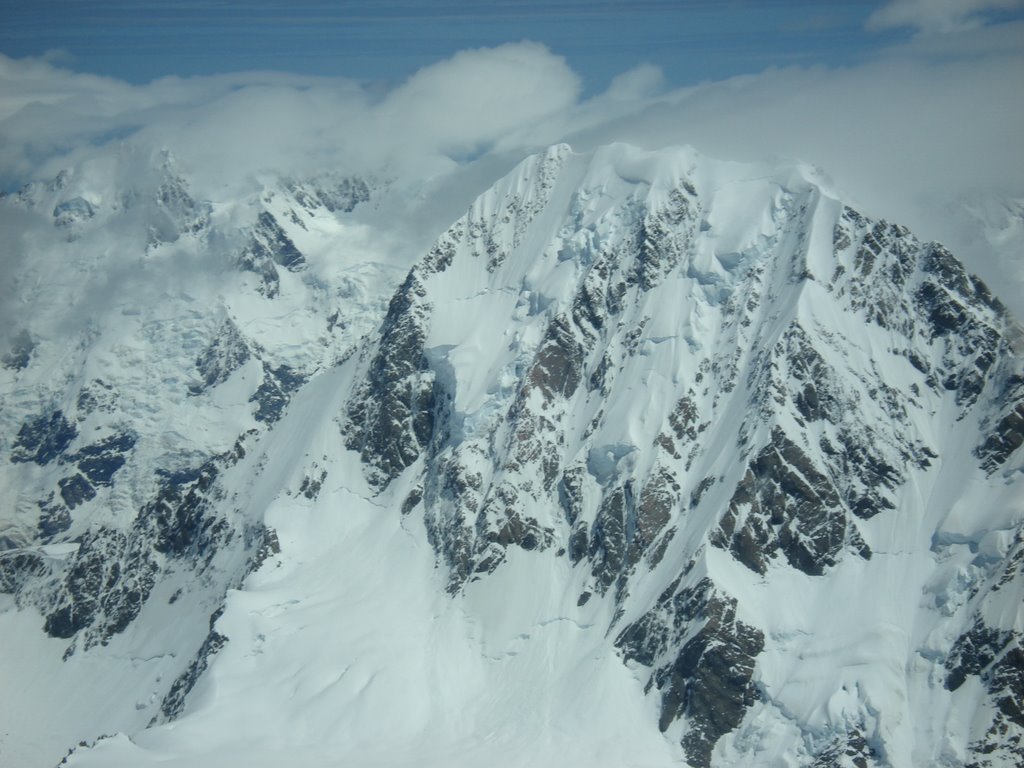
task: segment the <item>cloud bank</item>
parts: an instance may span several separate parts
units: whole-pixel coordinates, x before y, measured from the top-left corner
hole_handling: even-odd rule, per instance
[[[52,178],[59,170],[124,144],[171,149],[199,194],[214,200],[232,193],[263,172],[280,171],[298,175],[329,169],[376,172],[410,180],[439,179],[453,205],[462,205],[526,153],[564,139],[581,149],[612,141],[626,141],[650,148],[686,143],[713,157],[742,160],[782,158],[816,164],[834,180],[837,191],[871,214],[907,223],[923,237],[943,240],[956,249],[1024,317],[1024,249],[1013,203],[1024,199],[1024,36],[1021,22],[985,25],[986,13],[1021,4],[1016,0],[895,0],[870,17],[873,27],[913,25],[921,34],[858,65],[844,68],[791,67],[680,89],[668,88],[661,71],[646,65],[621,75],[600,95],[581,101],[580,78],[558,54],[529,41],[464,52],[424,68],[396,87],[260,71],[189,79],[166,78],[141,86],[75,72],[41,60],[14,60],[0,56],[0,186],[10,189],[31,178]],[[994,237],[979,241],[981,228]]]
[[[143,87],[70,71],[40,60],[14,60],[0,56],[0,182],[9,187],[22,179],[49,174],[112,142],[130,141],[170,149],[182,163],[211,180],[282,169],[297,173],[343,164],[358,169],[395,165],[410,173],[456,158],[473,155],[507,135],[576,105],[581,88],[579,76],[558,56],[538,44],[526,42],[463,52],[424,69],[389,91],[345,80],[257,72],[185,79],[165,77]]]
[[[872,13],[867,22],[868,28],[877,30],[906,27],[916,28],[922,35],[941,35],[980,27],[986,23],[990,12],[1010,10],[1024,6],[1023,0],[894,0]]]

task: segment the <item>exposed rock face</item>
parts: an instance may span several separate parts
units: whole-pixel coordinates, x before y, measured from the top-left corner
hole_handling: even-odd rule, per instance
[[[730,501],[728,510],[710,540],[714,545],[729,549],[735,558],[756,572],[765,574],[768,563],[776,553],[781,553],[791,566],[811,575],[821,575],[825,569],[836,564],[840,553],[849,539],[862,557],[870,557],[870,552],[852,526],[847,530],[847,518],[838,494],[826,476],[817,470],[807,455],[785,437],[781,429],[775,428],[772,434],[772,443],[761,451],[749,465]]]
[[[56,410],[49,414],[41,414],[23,423],[16,437],[11,455],[11,462],[23,462],[32,461],[41,465],[49,464],[63,452],[77,436],[77,430],[66,418],[61,410]]]
[[[449,572],[452,593],[500,568],[510,549],[556,552],[587,573],[579,607],[599,598],[615,605],[611,627],[624,659],[643,665],[661,699],[661,729],[675,734],[692,765],[712,765],[723,738],[742,728],[757,707],[779,706],[757,669],[773,641],[763,608],[743,603],[741,584],[772,584],[788,568],[825,585],[833,572],[872,568],[878,546],[891,555],[879,532],[926,501],[907,501],[914,483],[936,483],[936,466],[954,447],[921,423],[946,408],[956,424],[978,417],[986,427],[975,439],[975,471],[991,473],[1008,462],[1019,465],[1021,360],[1010,352],[1015,325],[983,285],[939,245],[919,242],[906,230],[841,207],[803,180],[763,189],[770,206],[760,232],[731,251],[717,239],[717,202],[700,194],[705,181],[688,159],[675,159],[672,171],[631,187],[594,169],[617,161],[615,148],[590,166],[558,147],[530,161],[477,201],[412,271],[393,299],[343,427],[350,447],[361,452],[369,482],[382,491],[400,477],[416,479],[401,511],[421,509],[429,540]],[[952,660],[979,646],[951,678],[982,674],[1004,721],[1016,723],[1009,701],[1019,629],[967,640],[938,654]],[[868,726],[847,724],[804,752],[817,764],[883,765],[889,748]],[[980,743],[1013,750],[1018,731],[995,725]],[[635,593],[637,584],[663,583],[659,598],[648,605]],[[862,701],[853,719],[869,717],[870,705]],[[710,552],[725,552],[738,570]]]
[[[359,204],[370,200],[372,182],[360,177],[332,177],[326,176],[307,180],[289,180],[284,184],[298,204],[311,214],[321,207],[332,213],[349,213]]]
[[[593,628],[657,704],[657,725],[680,757],[695,766],[748,764],[769,748],[788,764],[866,766],[933,764],[996,766],[1024,761],[1021,494],[1024,392],[1019,326],[945,248],[841,205],[800,170],[755,173],[701,159],[688,150],[649,154],[618,145],[578,156],[563,144],[528,160],[478,199],[379,300],[353,274],[322,276],[316,226],[369,200],[372,184],[343,177],[284,181],[262,194],[252,227],[227,235],[170,165],[139,199],[152,207],[147,254],[220,242],[242,294],[212,308],[186,303],[174,317],[141,311],[135,331],[93,348],[88,328],[59,384],[37,396],[20,389],[0,404],[7,431],[0,448],[19,492],[0,536],[0,587],[19,609],[39,611],[47,635],[66,641],[66,660],[101,651],[152,615],[189,623],[188,638],[153,691],[145,722],[162,724],[187,710],[189,694],[234,639],[220,617],[225,595],[281,548],[261,517],[274,497],[304,512],[329,499],[358,497],[435,557],[450,599],[470,606],[473,590],[525,563],[546,564],[559,581],[544,590],[567,597],[555,620]],[[27,192],[20,205],[36,205],[77,238],[111,211],[76,196],[73,178]],[[21,384],[51,352],[28,329],[5,358],[2,374]],[[270,472],[259,446],[283,432],[279,445],[302,446]],[[343,460],[301,438],[326,420]],[[140,381],[159,383],[164,404],[132,390]],[[946,744],[933,743],[951,722],[960,729]]]
[[[61,587],[56,597],[56,604],[46,618],[44,628],[49,635],[59,638],[71,638],[81,630],[92,629],[85,641],[86,648],[124,630],[138,615],[153,586],[158,567],[147,547],[148,542],[138,537],[129,537],[111,529],[100,529],[82,541],[73,563],[61,579]]]
[[[269,298],[275,298],[279,293],[280,280],[278,275],[277,266],[281,266],[291,271],[300,271],[305,263],[305,258],[281,227],[274,215],[265,210],[260,213],[248,243],[238,257],[238,265],[243,269],[256,273],[261,279],[261,292]]]
[[[249,400],[257,404],[255,418],[259,421],[270,424],[279,419],[292,394],[305,382],[307,377],[297,372],[289,366],[285,365],[274,367],[264,363],[264,370],[263,381]]]
[[[283,415],[294,394],[316,373],[352,353],[395,284],[392,277],[371,290],[361,272],[344,274],[339,290],[326,291],[323,275],[314,273],[296,243],[320,243],[310,224],[316,218],[331,223],[371,195],[370,185],[355,178],[318,186],[317,180],[271,182],[251,227],[240,230],[195,193],[169,153],[144,157],[129,146],[111,161],[115,178],[133,180],[133,187],[104,188],[106,168],[79,167],[0,199],[0,205],[20,208],[22,218],[59,231],[50,250],[25,242],[19,270],[8,276],[32,311],[26,322],[4,337],[0,360],[0,612],[27,616],[40,633],[35,645],[64,659],[53,680],[79,680],[83,688],[108,684],[87,675],[124,659],[123,679],[150,693],[148,699],[107,701],[96,709],[108,713],[113,730],[138,718],[167,720],[180,714],[190,690],[227,638],[206,620],[278,544],[261,522],[262,507],[225,488],[224,473],[258,473],[237,465]],[[316,332],[282,345],[281,330],[251,320],[279,313],[281,301],[291,301]],[[131,656],[139,643],[153,649],[142,657]],[[301,323],[282,330],[305,335]],[[255,271],[266,279],[254,282],[244,271]],[[300,190],[316,203],[298,203]],[[55,722],[53,740],[66,738]],[[161,666],[155,679],[144,669]],[[138,264],[146,278],[136,284]]]
[[[188,667],[175,681],[161,703],[160,713],[151,720],[151,725],[172,720],[183,712],[187,695],[191,691],[198,679],[207,668],[210,660],[225,644],[228,638],[216,631],[213,626],[219,614],[215,613],[210,618],[210,632]]]
[[[179,561],[201,571],[209,567],[217,553],[237,533],[230,522],[210,505],[215,498],[215,480],[220,467],[228,466],[245,454],[240,444],[233,453],[210,460],[196,471],[166,478],[155,500],[143,506],[131,527],[126,531],[101,526],[79,537],[74,556],[42,569],[38,561],[26,560],[10,575],[10,591],[20,600],[30,602],[47,601],[44,630],[55,638],[71,638],[80,635],[85,651],[97,643],[106,643],[136,619],[159,577]],[[69,510],[95,497],[95,492],[82,475],[73,475],[70,482],[61,482],[61,493]],[[82,462],[105,457],[104,452],[118,445],[131,447],[130,437],[119,436],[68,457]],[[100,485],[111,465],[99,463],[92,480]],[[43,584],[26,576],[47,577]]]
[[[413,270],[392,299],[382,328],[380,349],[373,358],[364,384],[352,401],[348,415],[350,427],[348,447],[359,451],[367,465],[375,469],[369,480],[381,488],[415,461],[434,430],[435,378],[427,363],[424,350],[426,331],[423,320],[427,310],[422,301],[424,294],[418,274]]]
[[[1004,404],[1002,409],[995,419],[990,420],[995,422],[983,443],[975,449],[975,454],[981,461],[983,468],[990,474],[998,470],[1024,442],[1024,378],[1013,374],[1008,380],[998,400]]]
[[[210,221],[210,208],[208,203],[198,201],[193,198],[187,181],[178,174],[174,160],[170,155],[165,155],[162,173],[154,197],[158,214],[153,220],[150,226],[150,244],[175,242],[179,237],[201,235],[208,228]]]
[[[209,344],[197,358],[195,362],[195,367],[201,378],[201,382],[190,389],[194,395],[215,387],[225,382],[231,374],[237,370],[250,359],[250,350],[238,328],[229,317],[220,327]]]
[[[831,768],[835,766],[841,766],[845,768],[871,768],[888,764],[876,751],[865,737],[862,728],[857,728],[837,739],[816,755],[813,764],[813,768]]]
[[[719,738],[739,725],[746,710],[760,697],[752,680],[755,659],[764,647],[764,633],[736,618],[736,600],[717,593],[710,579],[704,578],[689,588],[676,592],[680,583],[678,579],[661,595],[652,610],[621,633],[616,641],[625,659],[637,661],[654,670],[647,684],[660,690],[662,699],[660,725],[664,732],[677,719],[684,718],[688,726],[682,740],[688,761],[695,766],[710,766],[712,749]]]
[[[976,740],[970,745],[972,756],[969,765],[990,767],[1020,763],[1024,758],[1024,659],[1019,627],[1012,620],[1013,612],[1019,608],[1019,591],[1024,581],[1024,533],[1019,529],[1008,545],[1003,559],[979,558],[984,576],[967,605],[972,608],[973,622],[968,630],[957,638],[945,660],[945,687],[951,691],[958,691],[970,680],[978,681],[988,695],[987,705],[978,713],[985,729],[976,733]]]

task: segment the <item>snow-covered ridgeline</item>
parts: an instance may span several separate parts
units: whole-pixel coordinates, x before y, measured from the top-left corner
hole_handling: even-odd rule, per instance
[[[574,562],[580,611],[599,598],[615,609],[607,629],[625,658],[651,669],[639,677],[661,692],[661,722],[696,764],[760,749],[826,762],[842,755],[896,764],[969,759],[970,750],[988,749],[1010,761],[1020,717],[992,705],[1019,683],[1012,653],[1022,616],[1018,608],[985,620],[986,585],[999,578],[1020,587],[1010,553],[1021,522],[1019,473],[1021,426],[1019,327],[941,245],[918,242],[905,228],[867,219],[824,192],[811,173],[715,163],[683,151],[647,154],[619,145],[578,157],[563,145],[533,159],[482,197],[412,272],[393,300],[380,343],[343,421],[349,447],[361,451],[371,485],[416,481],[401,506],[407,514],[422,509],[429,538],[449,571],[451,592],[499,571],[510,550],[546,551]],[[979,710],[977,690],[964,685],[958,649],[980,645],[967,637],[977,623],[990,647],[969,663],[993,698]],[[995,559],[976,554],[982,540],[1001,542]]]
[[[126,148],[0,200],[11,226],[10,283],[2,311],[8,331],[0,375],[0,496],[0,579],[3,634],[13,651],[3,664],[4,687],[21,693],[4,699],[1,753],[13,765],[52,765],[77,741],[118,729],[134,731],[177,712],[208,651],[220,642],[210,625],[226,594],[275,545],[262,524],[262,508],[232,503],[219,478],[279,416],[295,389],[351,352],[375,325],[399,274],[350,211],[370,196],[374,183],[339,176],[300,181],[266,178],[250,200],[197,200],[169,154],[145,156]]]
[[[142,490],[120,519],[160,553],[146,605],[122,628],[74,627],[72,654],[49,689],[58,692],[102,659],[113,669],[186,599],[181,616],[202,614],[187,640],[164,638],[175,660],[128,675],[109,690],[153,690],[138,712],[183,716],[142,732],[144,715],[68,716],[68,733],[125,732],[71,757],[71,764],[319,764],[343,757],[357,763],[502,764],[661,765],[681,758],[692,764],[1012,764],[1019,758],[1022,618],[1021,457],[1024,411],[1018,326],[945,249],[847,208],[807,170],[718,163],[684,149],[647,153],[617,144],[582,156],[562,144],[528,160],[478,199],[409,273],[386,306],[369,298],[387,281],[364,278],[357,253],[342,268],[328,257],[351,232],[323,201],[294,182],[277,188],[226,255],[247,277],[228,269],[215,314],[188,301],[155,303],[205,322],[204,343],[179,355],[164,397],[238,414],[195,454],[228,451],[205,480],[181,478],[162,518]],[[27,509],[74,459],[87,481],[81,426],[50,462],[24,445],[10,472]],[[28,559],[15,590],[21,609],[3,615],[27,638],[52,586]],[[209,250],[219,223],[214,205],[209,222],[150,248]],[[105,489],[48,541],[69,541],[91,525]],[[158,431],[134,427],[131,455],[110,486],[113,495]],[[219,537],[185,536],[199,507],[198,520],[226,521]],[[205,625],[227,587],[238,586],[261,547],[263,564]],[[168,609],[160,591],[188,583]],[[137,487],[155,475],[152,462],[138,469]],[[264,399],[279,421],[260,427]],[[23,559],[35,543],[12,548]]]

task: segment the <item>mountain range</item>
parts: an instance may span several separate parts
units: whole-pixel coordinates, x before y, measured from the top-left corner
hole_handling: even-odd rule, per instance
[[[1024,330],[947,248],[848,206],[811,167],[720,162],[684,147],[649,152],[618,143],[583,153],[560,144],[527,158],[483,193],[420,254],[389,251],[385,228],[414,202],[388,175],[260,176],[249,196],[203,199],[171,154],[124,147],[0,199],[10,253],[0,394],[0,678],[0,764],[7,766],[517,765],[528,766],[1012,766],[1024,759]]]

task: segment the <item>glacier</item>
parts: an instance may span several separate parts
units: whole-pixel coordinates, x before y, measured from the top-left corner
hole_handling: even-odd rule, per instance
[[[0,200],[18,230],[0,390],[0,634],[4,639],[0,765],[371,765],[1016,766],[1024,757],[1024,484],[1024,368],[1021,326],[947,248],[847,206],[812,167],[718,162],[685,147],[646,152],[620,143],[581,153],[562,143],[528,158],[484,192],[420,254],[408,253],[386,228],[416,201],[386,177],[266,175],[248,199],[199,199],[171,154],[118,150]]]

